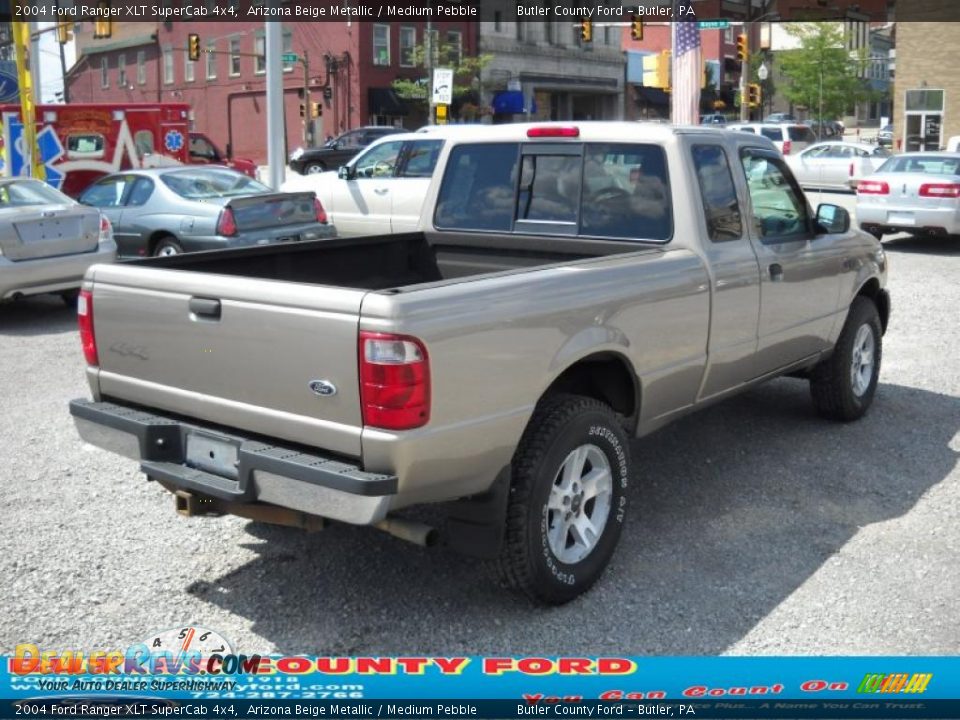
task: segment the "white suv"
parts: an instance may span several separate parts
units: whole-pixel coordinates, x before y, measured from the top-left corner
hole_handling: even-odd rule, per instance
[[[798,123],[747,123],[727,125],[728,130],[748,132],[761,135],[772,140],[780,152],[785,156],[798,152],[817,142],[815,134],[809,127]]]

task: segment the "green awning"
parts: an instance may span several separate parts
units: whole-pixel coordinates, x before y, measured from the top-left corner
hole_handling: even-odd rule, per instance
[[[155,44],[156,38],[154,34],[142,34],[122,39],[114,40],[107,39],[103,40],[91,40],[80,49],[80,55],[89,55],[135,47]]]

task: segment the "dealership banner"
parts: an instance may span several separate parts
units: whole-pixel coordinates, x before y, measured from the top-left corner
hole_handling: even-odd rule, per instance
[[[169,631],[128,647],[87,650],[43,647],[32,643],[17,644],[14,654],[3,656],[0,671],[0,717],[211,717],[494,718],[575,717],[777,718],[960,718],[960,658],[934,657],[542,657],[410,656],[330,657],[241,653],[215,632],[193,627]]]

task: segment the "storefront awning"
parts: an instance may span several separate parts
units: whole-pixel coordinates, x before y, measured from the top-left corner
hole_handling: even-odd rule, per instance
[[[499,114],[519,114],[524,112],[524,95],[522,91],[502,91],[496,93],[492,99],[492,105],[494,113]]]
[[[659,105],[666,106],[670,104],[670,95],[661,89],[639,86],[635,87],[637,101],[642,104],[651,105]]]
[[[368,94],[369,110],[369,114],[374,115],[382,115],[391,116],[406,115],[408,112],[404,103],[394,90],[389,88],[369,88]]]

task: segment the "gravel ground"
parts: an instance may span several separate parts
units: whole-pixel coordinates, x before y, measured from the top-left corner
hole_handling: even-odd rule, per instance
[[[643,476],[632,489],[632,515],[610,570],[592,592],[563,608],[541,609],[490,584],[476,562],[443,551],[419,549],[369,528],[335,527],[316,534],[259,525],[238,518],[185,519],[175,515],[171,496],[141,477],[134,463],[81,444],[65,407],[69,399],[88,395],[73,314],[51,297],[0,307],[0,501],[8,510],[0,543],[0,653],[28,640],[49,647],[102,648],[128,644],[156,630],[192,621],[222,631],[242,651],[330,654],[466,653],[711,654],[960,653],[960,471],[957,466],[960,420],[960,242],[926,240],[888,242],[894,315],[885,343],[881,383],[872,412],[862,422],[836,426],[815,417],[804,381],[781,379],[676,424],[635,444]]]

